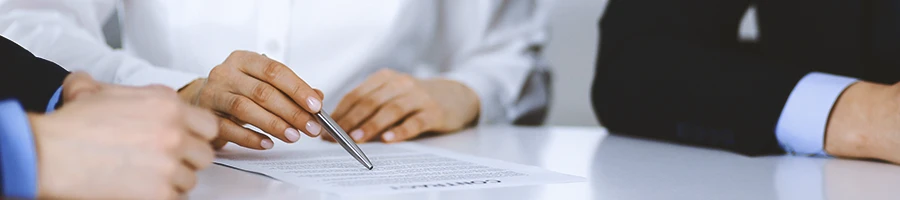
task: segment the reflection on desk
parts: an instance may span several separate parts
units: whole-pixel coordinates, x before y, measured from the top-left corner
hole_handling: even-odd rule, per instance
[[[776,199],[784,200],[801,199],[896,199],[900,197],[900,166],[877,162],[791,156],[748,157],[728,152],[607,134],[604,128],[572,127],[484,127],[448,135],[419,139],[417,143],[464,153],[542,167],[554,171],[586,177],[589,182],[534,186],[360,197],[343,197],[302,188],[262,176],[217,165],[199,173],[199,185],[188,197],[192,199],[431,199],[657,199]],[[288,148],[292,145],[304,145],[303,140],[296,144],[277,143],[275,148]]]

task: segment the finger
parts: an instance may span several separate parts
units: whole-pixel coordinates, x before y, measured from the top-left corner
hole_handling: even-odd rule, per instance
[[[178,165],[175,170],[171,179],[172,183],[175,187],[178,193],[185,193],[191,190],[195,186],[197,182],[197,178],[194,170],[190,169],[187,165]]]
[[[224,114],[225,118],[226,118],[239,125],[248,124],[248,123],[241,120],[235,117],[230,115]]]
[[[390,100],[405,93],[408,93],[415,83],[413,78],[406,76],[395,76],[396,79],[384,84],[379,88],[367,95],[359,99],[346,115],[341,118],[336,119],[339,125],[346,130],[352,130],[358,128],[360,124],[374,114],[376,110],[377,110]]]
[[[267,133],[280,133],[285,137],[279,137],[284,141],[289,143],[299,141],[300,135],[297,129],[299,129],[307,135],[311,137],[317,137],[320,133],[321,125],[312,118],[311,114],[304,110],[283,93],[276,88],[269,84],[250,77],[243,76],[237,78],[238,80],[233,82],[241,84],[239,85],[233,85],[237,93],[247,97],[267,111],[275,115],[286,122],[291,126],[285,129],[275,130],[277,132],[271,132],[265,129]]]
[[[188,137],[184,140],[181,148],[182,158],[187,164],[194,169],[199,170],[204,168],[210,165],[214,158],[214,152],[208,140],[197,138],[199,137]]]
[[[101,84],[97,83],[89,74],[82,72],[73,72],[64,79],[63,85],[63,89],[62,93],[63,101],[73,101],[83,96],[95,93],[100,90]]]
[[[220,138],[215,138],[211,143],[212,147],[216,150],[220,150],[221,149],[226,145],[228,141]]]
[[[297,130],[292,128],[293,127],[279,117],[271,113],[248,98],[244,96],[228,93],[227,93],[217,95],[215,101],[219,101],[215,105],[215,109],[225,113],[241,121],[252,124],[267,133],[285,142],[292,142],[285,137],[286,132]]]
[[[354,138],[355,141],[362,142],[369,141],[373,139],[378,139],[375,137],[381,135],[382,132],[401,121],[404,118],[421,109],[422,102],[424,102],[421,94],[411,94],[407,95],[401,96],[387,102],[373,115],[365,120],[360,127],[360,128],[351,132],[351,136],[361,136],[361,138]]]
[[[234,143],[241,146],[253,149],[261,150],[270,149],[273,147],[274,143],[266,136],[245,128],[233,122],[233,121],[222,118],[220,118],[220,138]]]
[[[260,55],[247,55],[253,58],[250,65],[241,65],[239,69],[243,72],[262,81],[270,84],[289,96],[296,103],[302,107],[307,111],[311,113],[317,113],[321,108],[322,104],[322,100],[312,88],[303,80],[294,73],[290,68],[279,62]]]
[[[336,140],[329,134],[324,134],[320,137],[324,140],[330,142],[336,142]]]
[[[344,117],[351,108],[355,105],[358,100],[374,91],[379,88],[384,84],[388,82],[393,77],[398,73],[394,71],[389,69],[382,69],[370,76],[358,86],[346,94],[341,100],[335,110],[331,113],[333,118],[337,120]]]
[[[216,138],[218,133],[218,126],[219,128],[217,117],[208,110],[183,104],[185,112],[182,116],[184,124],[193,134],[206,141],[212,140]]]
[[[403,141],[408,140],[434,128],[433,125],[437,120],[437,116],[429,112],[419,112],[403,120],[403,121],[400,125],[393,128],[381,135],[381,140],[386,143],[390,143]]]

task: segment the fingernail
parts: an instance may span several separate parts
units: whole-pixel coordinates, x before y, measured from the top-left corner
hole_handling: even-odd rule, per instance
[[[306,130],[311,134],[314,136],[319,136],[319,135],[321,128],[321,127],[317,122],[313,121],[308,121],[306,124]]]
[[[383,140],[386,141],[393,141],[394,137],[395,139],[395,134],[391,131],[387,131],[389,132],[385,132],[382,136]]]
[[[260,143],[261,146],[265,149],[271,149],[273,147],[274,143],[269,139],[263,139]]]
[[[358,130],[351,132],[351,136],[353,139],[358,141],[361,140],[364,134],[362,130]]]
[[[300,137],[300,135],[299,131],[293,128],[287,128],[284,133],[286,138],[292,143],[298,141]]]
[[[317,99],[313,97],[308,97],[307,100],[308,106],[312,111],[313,112],[318,112],[321,108],[321,102]]]

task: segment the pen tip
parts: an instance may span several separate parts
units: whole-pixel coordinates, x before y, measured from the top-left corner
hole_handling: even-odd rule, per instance
[[[368,170],[372,170],[373,168],[373,166],[368,166]]]

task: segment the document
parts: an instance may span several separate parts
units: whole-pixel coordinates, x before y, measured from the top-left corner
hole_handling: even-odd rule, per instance
[[[536,167],[517,164],[491,159],[471,156],[409,143],[389,144],[370,143],[358,145],[368,155],[374,166],[373,170],[368,170],[355,160],[342,148],[336,145],[311,145],[305,148],[283,149],[275,149],[267,151],[246,151],[224,152],[218,154],[217,163],[244,170],[260,173],[299,186],[341,195],[391,194],[396,193],[486,188],[574,182],[584,181],[584,178],[550,171]]]

